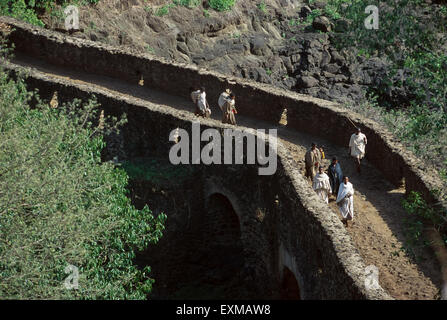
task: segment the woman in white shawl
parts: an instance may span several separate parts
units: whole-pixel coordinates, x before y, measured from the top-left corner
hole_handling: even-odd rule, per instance
[[[205,88],[201,86],[200,91],[200,92],[197,99],[197,103],[200,113],[200,115],[204,117],[209,118],[211,114],[211,110],[207,101],[206,96]]]
[[[316,174],[313,181],[313,188],[318,195],[327,203],[329,203],[329,195],[332,191],[329,179],[329,176],[323,171],[323,167],[319,167],[319,173]]]
[[[349,181],[349,177],[345,176],[340,186],[336,202],[343,217],[343,223],[348,227],[348,220],[353,220],[354,216],[354,200],[353,196],[354,194],[354,190],[353,185]]]

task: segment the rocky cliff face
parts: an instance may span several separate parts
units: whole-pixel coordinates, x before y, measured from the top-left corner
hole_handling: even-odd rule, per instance
[[[341,26],[333,26],[327,18],[319,17],[313,21],[313,25],[306,25],[305,21],[312,10],[324,8],[325,2],[315,2],[308,4],[301,0],[237,1],[232,11],[218,12],[210,9],[206,1],[193,8],[178,5],[174,6],[170,0],[102,0],[94,7],[80,7],[80,26],[83,31],[75,33],[75,36],[122,46],[140,52],[147,52],[180,62],[192,63],[208,69],[277,86],[321,98],[339,102],[361,101],[364,95],[364,89],[373,84],[378,84],[386,71],[387,63],[377,58],[371,59],[356,57],[348,50],[337,51],[331,43],[326,32]],[[44,20],[50,28],[63,28],[63,20],[49,14]]]

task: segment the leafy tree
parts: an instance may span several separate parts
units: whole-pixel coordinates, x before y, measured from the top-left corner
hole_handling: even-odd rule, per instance
[[[136,250],[142,250],[152,243],[156,243],[161,236],[166,215],[162,214],[155,217],[147,207],[140,210],[135,209],[126,195],[128,178],[124,170],[115,167],[111,162],[101,162],[100,154],[105,145],[103,136],[124,122],[106,118],[104,129],[96,125],[98,104],[93,100],[86,104],[76,100],[66,105],[53,108],[42,102],[36,93],[27,90],[22,79],[12,80],[4,70],[0,71],[0,297],[7,299],[144,299],[151,290],[153,280],[148,277],[149,267],[138,269],[133,262]],[[62,284],[68,275],[64,271],[68,264],[79,268],[79,289],[67,290]],[[29,108],[30,98],[38,101],[36,108]]]
[[[333,19],[335,25],[345,25],[342,29],[332,33],[332,43],[341,50],[346,49],[368,58],[377,56],[391,65],[379,84],[369,88],[369,95],[375,99],[368,99],[372,107],[382,109],[378,120],[385,124],[417,155],[439,167],[446,166],[443,162],[447,155],[447,57],[445,53],[446,41],[447,10],[445,6],[436,7],[419,0],[388,0],[382,1],[348,0],[330,0],[325,10],[333,13],[329,17]],[[369,14],[364,12],[367,5],[376,5],[379,9],[379,27],[376,31],[365,28],[364,21]],[[395,92],[404,93],[407,101],[393,99]]]
[[[70,4],[81,6],[82,5],[92,5],[97,4],[99,0],[30,0],[0,0],[0,15],[10,16],[23,21],[36,25],[40,26],[44,26],[43,21],[39,17],[41,13],[53,11],[55,7],[58,3],[64,7]]]
[[[231,9],[235,4],[236,0],[210,0],[209,3],[210,7],[218,11],[226,11],[231,10]]]

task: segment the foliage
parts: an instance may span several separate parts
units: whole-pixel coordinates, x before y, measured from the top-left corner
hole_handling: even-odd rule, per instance
[[[179,5],[190,8],[196,7],[200,4],[200,0],[173,0],[173,2],[175,5]]]
[[[39,18],[36,11],[37,7],[34,1],[30,1],[28,4],[23,0],[17,0],[13,1],[9,0],[7,1],[0,1],[0,15],[10,16],[17,19],[22,20],[29,23],[40,26],[44,26],[44,24]]]
[[[108,124],[102,133],[95,124],[97,105],[93,100],[83,105],[76,100],[55,110],[41,102],[37,94],[27,91],[22,80],[12,81],[4,71],[0,70],[0,279],[0,296],[5,299],[144,299],[150,291],[153,280],[148,277],[149,267],[139,270],[134,265],[135,250],[141,250],[161,238],[165,214],[154,217],[148,207],[138,211],[131,205],[126,188],[128,177],[122,169],[117,169],[110,163],[101,163],[101,150],[105,145],[103,134],[115,129],[119,123],[114,119],[106,119]],[[67,290],[63,285],[67,275],[63,270],[69,264],[79,267],[79,290]],[[31,97],[38,101],[36,108],[29,108]]]
[[[164,181],[175,181],[179,183],[192,174],[192,168],[188,166],[174,166],[169,163],[164,163],[160,160],[156,159],[148,159],[144,161],[127,161],[122,163],[122,167],[126,172],[129,175],[130,179],[151,181],[155,183],[161,183]]]
[[[148,53],[155,54],[155,49],[149,45],[146,45],[145,48]]]
[[[261,1],[257,6],[259,10],[260,9],[263,13],[266,13],[267,12],[267,8],[266,7],[265,1]]]
[[[390,66],[379,84],[369,89],[369,95],[373,98],[368,101],[372,108],[378,108],[376,120],[387,125],[390,129],[407,147],[424,160],[429,161],[440,169],[440,175],[447,170],[447,164],[444,160],[447,156],[447,54],[445,53],[446,39],[445,35],[447,18],[447,8],[428,5],[418,0],[381,1],[349,0],[330,0],[326,9],[332,12],[332,18],[336,25],[341,16],[349,23],[345,32],[332,32],[332,42],[341,50],[351,50],[366,58],[378,57],[389,62]],[[370,30],[365,28],[364,21],[369,14],[364,12],[367,5],[376,5],[379,9],[379,30]],[[395,93],[403,94],[406,101],[394,99]]]
[[[443,212],[441,208],[436,208],[427,204],[427,203],[422,197],[420,193],[412,191],[402,202],[403,207],[409,216],[404,221],[406,232],[406,250],[414,255],[414,248],[420,245],[423,243],[423,236],[424,224],[429,224],[442,233],[444,238],[447,236],[445,228],[447,221],[447,213]]]
[[[219,11],[227,11],[232,9],[232,8],[235,4],[236,0],[209,0],[209,4],[212,9]]]
[[[316,17],[323,15],[320,9],[313,9],[306,18],[303,24],[306,25],[311,25]]]
[[[155,13],[158,16],[163,16],[168,14],[169,13],[169,9],[175,6],[174,4],[168,4],[158,8]]]
[[[92,5],[97,4],[100,0],[64,0],[60,1],[54,0],[27,0],[29,1],[21,0],[0,0],[0,15],[4,15],[9,16],[32,24],[40,26],[44,26],[43,21],[39,17],[40,14],[44,12],[54,12],[55,8],[58,3],[64,7],[70,4],[81,6],[82,5]]]

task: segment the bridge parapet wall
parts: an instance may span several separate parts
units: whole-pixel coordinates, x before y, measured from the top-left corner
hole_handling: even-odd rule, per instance
[[[268,121],[274,124],[278,123],[284,110],[287,109],[287,126],[297,130],[319,136],[340,145],[347,145],[353,128],[349,120],[353,120],[368,137],[367,159],[380,170],[388,180],[398,186],[404,178],[407,191],[419,191],[429,203],[436,201],[431,194],[430,190],[442,190],[442,184],[435,170],[427,166],[401,145],[388,131],[371,120],[344,109],[338,104],[247,80],[227,76],[211,71],[199,69],[193,65],[177,63],[147,54],[140,54],[87,40],[79,39],[24,23],[8,17],[0,17],[0,21],[11,26],[14,30],[9,37],[18,51],[54,64],[69,66],[74,69],[119,78],[136,83],[143,77],[145,86],[158,89],[178,96],[189,97],[189,86],[206,86],[209,101],[216,101],[220,93],[226,88],[230,88],[236,93],[238,110],[240,114]],[[321,125],[322,119],[327,125]]]
[[[241,230],[244,249],[250,257],[248,264],[256,270],[257,279],[261,290],[267,292],[276,288],[273,279],[279,279],[283,265],[291,269],[297,276],[303,298],[312,299],[391,299],[383,289],[373,290],[364,288],[365,266],[342,223],[326,204],[319,199],[297,169],[293,165],[288,152],[279,144],[278,149],[278,167],[276,173],[270,176],[258,176],[258,165],[217,165],[203,166],[203,176],[208,177],[218,177],[218,185],[225,190],[231,190],[231,195],[223,191],[233,203],[234,209],[244,211],[237,214],[241,219]],[[65,79],[54,78],[31,69],[27,69],[6,63],[6,68],[15,73],[26,71],[28,75],[26,81],[29,88],[38,88],[43,99],[50,99],[54,91],[58,91],[60,103],[77,98],[85,101],[94,95],[105,112],[105,116],[119,116],[126,112],[128,121],[117,138],[118,147],[108,151],[110,159],[118,149],[128,158],[137,158],[154,155],[167,157],[172,144],[168,139],[170,131],[176,128],[181,128],[191,134],[192,123],[197,119],[191,113],[125,96],[117,96],[105,90],[71,82]],[[224,129],[230,127],[213,120],[205,119],[201,121],[201,130],[212,128]]]

